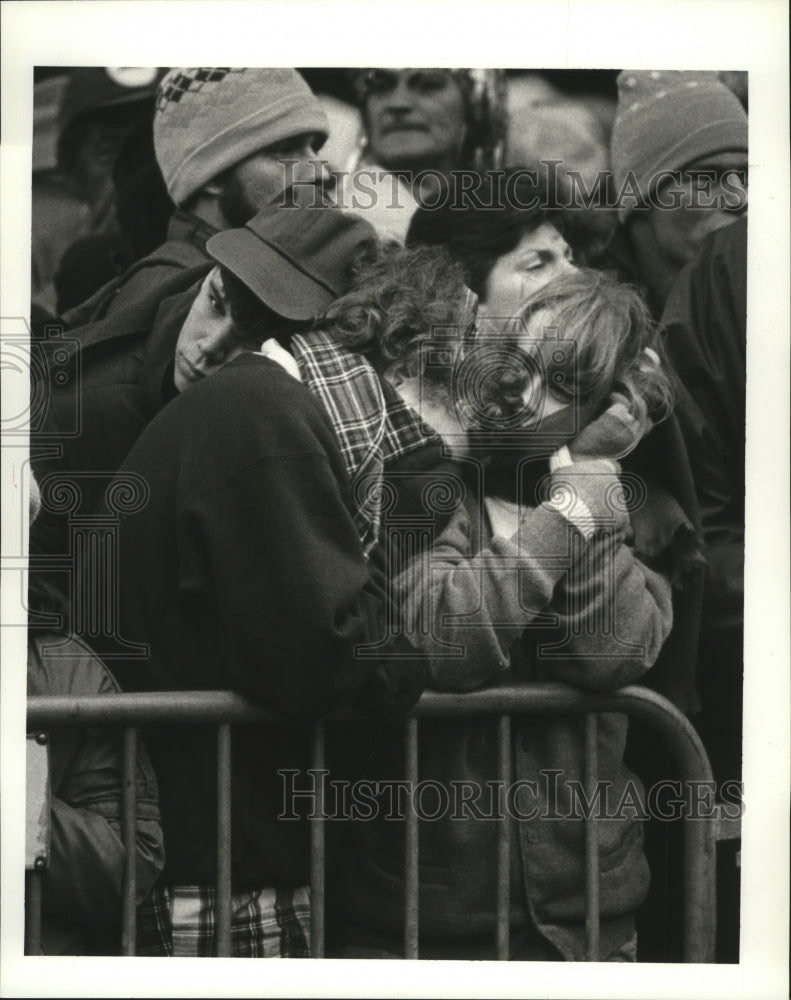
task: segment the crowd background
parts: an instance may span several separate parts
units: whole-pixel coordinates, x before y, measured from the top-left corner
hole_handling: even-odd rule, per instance
[[[125,273],[134,262],[163,244],[172,205],[149,144],[154,88],[164,71],[107,83],[106,75],[43,69],[36,70],[33,194],[33,318],[42,328],[57,317],[69,317],[72,326],[81,306],[100,286]],[[618,109],[618,71],[554,71],[543,73],[506,72],[503,149],[490,166],[556,160],[591,182],[600,172],[615,169],[610,153]],[[722,583],[724,595],[708,596],[709,621],[716,621],[725,603],[728,620],[711,630],[699,679],[705,708],[701,723],[720,780],[738,777],[740,762],[741,675],[739,550],[743,547],[743,453],[736,447],[730,483],[712,480],[713,530],[725,539],[723,568],[712,575],[715,585]],[[667,307],[679,338],[690,339],[689,327],[697,320],[707,331],[713,310],[733,343],[744,342],[744,282],[746,226],[734,223],[727,230],[733,246],[720,247],[726,237],[712,242],[707,256],[696,262],[698,277],[685,276],[686,286],[675,286]],[[366,161],[366,137],[352,75],[348,71],[303,69],[301,73],[318,96],[329,121],[329,137],[320,154],[333,169],[353,171]],[[697,367],[684,349],[678,357],[671,354],[697,403],[679,411],[694,475],[709,459],[719,470],[720,452],[712,459],[711,442],[696,431],[697,404],[711,404],[703,419],[727,437],[726,448],[743,437],[743,356],[722,360],[721,375],[727,384],[718,401],[730,393],[729,421],[713,420],[718,400],[694,383],[710,360]],[[618,268],[626,277],[636,278],[635,260],[613,211],[602,210],[577,258],[587,253],[585,263]],[[738,885],[721,895],[722,956],[734,955],[734,918],[738,911]],[[747,108],[746,74],[724,73],[719,76],[746,112]],[[660,319],[671,280],[652,285],[643,272],[649,301]],[[661,959],[675,932],[667,930],[653,957],[651,933],[642,936],[644,956]],[[663,777],[665,764],[651,758],[651,748],[634,747],[636,765],[654,766]],[[720,665],[727,652],[727,683],[705,663]],[[723,287],[735,293],[732,305],[721,301]],[[660,843],[656,853],[677,851],[677,845]],[[686,260],[676,260],[669,275],[674,279]],[[688,712],[697,709],[692,695],[682,705]],[[725,706],[729,723],[725,730],[718,712]]]

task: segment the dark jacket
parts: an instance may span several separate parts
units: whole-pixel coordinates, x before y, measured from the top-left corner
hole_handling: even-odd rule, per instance
[[[31,534],[31,555],[63,557],[70,554],[69,518],[92,513],[124,457],[148,421],[175,393],[170,372],[178,334],[201,281],[214,265],[205,253],[205,243],[215,230],[195,217],[177,210],[170,223],[167,242],[64,317],[68,333],[53,327],[56,335],[39,337],[32,346],[35,353],[33,399],[31,426],[31,448],[34,471],[42,488],[43,511]],[[70,585],[62,572],[48,570],[49,582],[67,594]],[[76,505],[65,511],[62,504],[48,497],[73,491]]]
[[[127,855],[121,837],[122,735],[119,729],[55,729],[50,733],[49,756],[52,797],[50,865],[43,877],[42,953],[46,954],[84,954],[114,932],[119,947],[121,889]],[[97,656],[77,638],[46,633],[28,640],[27,695],[91,696],[119,692],[119,687]],[[140,748],[136,773],[136,832],[137,894],[139,902],[151,890],[163,866],[164,858],[156,781],[145,751]]]
[[[143,303],[68,335],[62,342],[62,358],[53,343],[40,350],[45,411],[31,429],[32,467],[42,488],[43,511],[31,530],[31,554],[35,557],[67,557],[71,551],[70,518],[88,516],[95,510],[116,471],[145,426],[176,393],[172,374],[175,343],[198,288],[197,278],[189,288],[154,305]],[[62,571],[49,571],[48,581],[66,593],[69,584]],[[56,498],[63,489],[74,492],[74,504],[66,511]]]
[[[737,779],[741,772],[744,575],[745,504],[746,360],[746,288],[747,222],[746,217],[710,235],[678,277],[668,297],[662,320],[667,350],[693,403],[686,408],[695,433],[686,433],[701,512],[702,528],[708,565],[703,606],[698,686],[703,710],[696,723],[706,745],[717,781]]]
[[[680,377],[700,411],[722,486],[718,493],[712,493],[696,467],[693,471],[699,479],[703,529],[712,571],[710,575],[711,602],[724,625],[730,616],[738,622],[742,621],[745,466],[746,333],[746,289],[747,217],[712,234],[679,276],[667,300],[662,319],[667,351]]]
[[[137,262],[122,275],[111,280],[86,301],[63,314],[62,321],[68,329],[74,330],[121,312],[131,307],[137,309],[144,308],[180,291],[196,280],[196,275],[189,276],[182,273],[207,265],[209,259],[205,249],[208,239],[216,233],[215,229],[197,217],[178,208],[168,224],[167,242]]]
[[[278,822],[283,792],[277,769],[308,767],[308,722],[334,707],[378,697],[386,681],[376,661],[354,658],[355,645],[380,640],[384,609],[383,587],[371,577],[352,518],[345,471],[328,419],[316,399],[275,362],[247,353],[180,395],[147,426],[119,473],[134,473],[146,481],[148,497],[119,522],[118,634],[126,641],[147,644],[147,658],[112,661],[124,687],[160,690],[233,688],[291,721],[282,726],[240,727],[233,740],[233,882],[237,888],[306,884],[308,877],[307,835],[301,823]],[[215,733],[191,727],[152,733],[148,741],[160,783],[168,858],[166,877],[170,884],[205,884],[215,881]]]

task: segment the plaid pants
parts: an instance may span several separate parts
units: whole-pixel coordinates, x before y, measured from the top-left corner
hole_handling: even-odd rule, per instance
[[[310,958],[310,904],[308,887],[293,888],[269,888],[231,895],[231,957],[279,957]],[[215,917],[215,888],[210,886],[178,886],[174,887],[156,887],[137,910],[137,956],[206,957],[216,956]]]

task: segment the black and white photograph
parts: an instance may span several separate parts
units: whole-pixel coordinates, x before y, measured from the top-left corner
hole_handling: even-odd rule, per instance
[[[599,996],[786,997],[789,932],[789,97],[788,12],[782,2],[391,4],[146,1],[2,4],[2,625],[1,996]],[[236,958],[291,959],[259,966]]]

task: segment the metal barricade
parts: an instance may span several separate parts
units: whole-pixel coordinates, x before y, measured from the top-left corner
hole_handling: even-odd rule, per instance
[[[258,708],[232,692],[198,691],[186,692],[105,695],[98,697],[35,696],[28,699],[28,731],[40,731],[63,726],[107,725],[124,727],[123,829],[124,843],[135,842],[135,772],[138,726],[172,724],[212,724],[217,726],[218,772],[217,797],[217,901],[216,924],[217,955],[231,954],[231,724],[277,723],[277,716]],[[584,790],[590,801],[597,783],[597,713],[619,711],[656,729],[675,758],[683,782],[713,782],[708,757],[693,726],[670,702],[645,688],[633,686],[603,695],[587,694],[562,684],[500,685],[465,694],[425,692],[406,720],[405,778],[418,785],[418,729],[421,719],[478,715],[499,716],[499,782],[511,783],[511,716],[586,716]],[[683,885],[684,923],[684,962],[713,962],[716,931],[715,845],[718,819],[684,816]],[[325,956],[325,832],[320,785],[310,833],[311,950],[314,957]],[[419,958],[418,861],[418,814],[413,808],[407,812],[405,833],[406,913],[404,932],[404,957]],[[595,814],[585,815],[586,931],[588,961],[599,959],[598,847]],[[509,884],[510,844],[507,818],[501,818],[498,834],[496,950],[499,960],[509,958]],[[123,887],[123,955],[135,955],[135,852],[129,850]],[[27,879],[27,947],[35,950],[40,929],[40,871],[30,870]],[[325,769],[325,721],[315,725],[311,766],[316,772]]]

